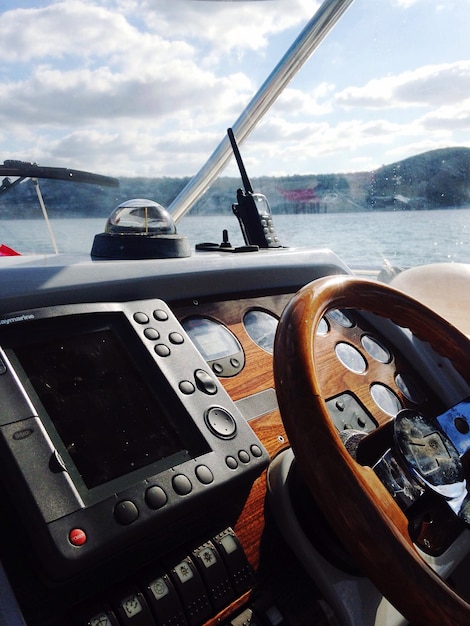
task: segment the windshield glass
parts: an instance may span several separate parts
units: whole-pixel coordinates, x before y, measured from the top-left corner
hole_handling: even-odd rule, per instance
[[[0,163],[13,164],[18,161],[52,167],[71,168],[119,178],[119,187],[39,179],[39,188],[28,178],[11,188],[16,177],[0,176],[1,242],[21,252],[53,252],[48,230],[42,219],[42,203],[48,211],[58,251],[90,253],[94,234],[103,231],[108,216],[117,205],[130,198],[148,198],[168,208],[188,181],[199,170],[321,4],[311,0],[232,1],[176,0],[79,0],[55,2],[44,0],[7,0],[1,4],[0,37],[2,56],[0,99]],[[240,148],[253,189],[267,196],[282,245],[329,247],[353,268],[412,265],[438,261],[470,261],[470,61],[468,53],[469,1],[401,0],[355,0]],[[221,242],[223,228],[234,245],[244,242],[231,208],[242,180],[233,158],[216,182],[178,223],[177,230],[192,242]]]

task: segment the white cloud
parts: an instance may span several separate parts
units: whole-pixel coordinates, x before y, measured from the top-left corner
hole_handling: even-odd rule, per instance
[[[451,63],[424,66],[395,75],[371,80],[361,87],[355,86],[348,87],[336,95],[337,103],[346,108],[358,107],[379,109],[398,107],[439,105],[452,102],[468,93],[470,89],[470,60],[464,60]]]
[[[421,123],[425,129],[431,130],[438,129],[445,129],[450,131],[463,130],[470,131],[470,98],[451,105],[440,107],[428,113],[421,118]]]
[[[41,8],[12,10],[2,14],[0,22],[0,54],[11,61],[33,61],[47,57],[53,59],[68,57],[77,57],[84,58],[93,55],[108,56],[121,49],[122,43],[128,44],[131,39],[137,44],[139,37],[138,31],[130,25],[123,16],[99,6],[93,6],[79,0],[69,0]]]
[[[333,84],[324,82],[309,90],[304,90],[288,87],[285,89],[273,107],[273,114],[277,115],[281,114],[298,117],[306,115],[312,117],[329,113],[332,109],[332,98],[335,88]]]
[[[29,124],[42,126],[49,125],[53,128],[94,124],[102,124],[118,127],[122,124],[139,120],[157,129],[164,121],[191,127],[203,123],[210,126],[215,120],[233,120],[235,111],[239,112],[253,90],[249,81],[245,76],[218,78],[189,64],[184,68],[174,68],[168,76],[139,77],[112,73],[109,69],[61,71],[41,66],[30,79],[0,87],[0,120],[11,125]]]
[[[261,50],[267,46],[269,36],[306,22],[322,3],[318,0],[279,0],[269,3],[269,11],[266,7],[267,2],[219,2],[184,0],[140,0],[135,2],[134,11],[144,16],[149,28],[156,32],[171,32],[172,37],[192,38],[196,40],[210,42],[211,46],[211,55],[218,55],[222,51],[236,51],[241,54],[248,50]]]

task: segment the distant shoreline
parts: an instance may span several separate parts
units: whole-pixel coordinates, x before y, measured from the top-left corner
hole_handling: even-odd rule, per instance
[[[253,190],[265,194],[274,215],[430,210],[437,208],[457,208],[470,204],[470,148],[457,147],[431,151],[367,172],[252,178]],[[131,198],[147,198],[168,207],[191,178],[139,178],[120,178],[120,187],[112,189],[98,186],[45,179],[40,180],[41,191],[50,216],[67,215],[72,216],[107,217],[116,206]],[[241,182],[239,178],[220,177],[192,208],[191,213],[197,215],[224,215],[231,211]],[[9,191],[0,195],[0,219],[34,218],[39,210],[35,187],[29,179]]]
[[[298,217],[303,215],[312,217],[316,215],[333,215],[337,216],[342,213],[350,215],[355,213],[359,215],[361,214],[388,213],[414,213],[438,211],[465,210],[470,209],[470,200],[466,205],[439,207],[431,207],[423,209],[373,209],[334,211],[327,213],[310,213],[306,212],[288,213],[277,212],[272,215],[277,216],[287,216]],[[54,212],[49,215],[50,219],[90,219],[103,220],[103,227],[105,221],[109,217],[109,213],[98,214],[94,213],[93,215],[77,212],[64,212],[60,213]],[[44,218],[38,206],[38,211],[33,215],[18,214],[18,213],[9,215],[0,213],[0,220],[19,221],[19,220],[28,221],[35,220],[43,222]],[[183,218],[191,218],[230,217],[235,217],[231,212],[197,213],[190,211]]]

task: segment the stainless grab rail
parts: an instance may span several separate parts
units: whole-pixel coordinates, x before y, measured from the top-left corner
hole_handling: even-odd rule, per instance
[[[249,103],[232,127],[236,139],[239,144],[248,136],[302,66],[351,4],[354,0],[325,0]],[[232,156],[232,151],[229,139],[225,136],[203,167],[184,188],[168,207],[176,223],[184,216],[208,188]]]

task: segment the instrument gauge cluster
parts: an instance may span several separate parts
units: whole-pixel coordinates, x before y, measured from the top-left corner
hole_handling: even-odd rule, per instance
[[[376,425],[380,425],[387,417],[393,417],[404,408],[415,406],[424,407],[432,401],[432,394],[421,382],[417,373],[411,371],[407,363],[399,353],[387,345],[387,341],[355,311],[348,309],[331,309],[323,316],[316,330],[317,350],[316,358],[320,361],[323,355],[332,363],[331,358],[333,354],[344,369],[338,369],[338,376],[331,376],[331,369],[325,368],[330,373],[325,375],[323,382],[330,414],[337,428],[341,430],[352,428],[369,432],[375,420],[364,419],[365,414],[371,417],[376,414],[377,408],[383,413]],[[348,395],[341,387],[345,386],[358,403],[353,405]]]
[[[217,376],[222,377],[229,377],[237,375],[243,368],[245,364],[245,357],[242,346],[234,334],[224,325],[218,321],[211,318],[200,316],[193,316],[182,320],[181,324],[205,360]]]

